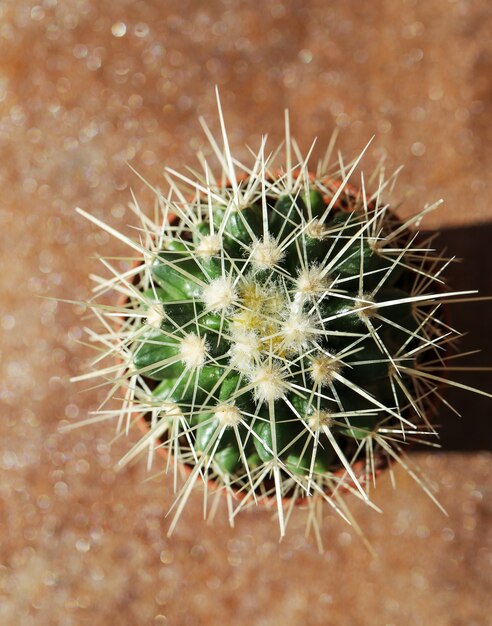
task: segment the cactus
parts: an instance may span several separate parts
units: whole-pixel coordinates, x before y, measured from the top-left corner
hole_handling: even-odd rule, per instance
[[[168,450],[167,468],[174,467],[177,502],[172,531],[196,482],[212,483],[227,493],[231,522],[240,510],[260,500],[275,505],[282,535],[292,505],[303,500],[310,506],[323,499],[346,520],[354,523],[342,493],[348,491],[371,505],[370,485],[381,467],[390,461],[402,464],[433,498],[431,490],[404,452],[404,445],[436,434],[430,420],[443,383],[461,385],[443,378],[447,357],[442,355],[455,337],[441,306],[458,294],[444,291],[442,274],[448,262],[431,249],[431,242],[412,230],[439,202],[424,207],[418,214],[402,222],[387,203],[398,173],[385,180],[381,166],[373,174],[367,186],[379,181],[373,194],[368,192],[363,174],[357,187],[349,184],[365,150],[352,163],[329,166],[331,151],[313,172],[291,137],[286,116],[285,165],[276,164],[278,151],[266,156],[264,139],[250,168],[232,158],[219,104],[224,149],[210,139],[222,171],[217,179],[205,158],[199,154],[203,173],[191,177],[167,169],[168,194],[156,190],[155,219],[147,217],[135,201],[131,206],[142,225],[131,239],[83,211],[78,211],[129,246],[138,261],[122,272],[105,259],[111,278],[96,278],[96,296],[115,290],[123,296],[119,305],[89,303],[103,330],[88,332],[100,348],[96,363],[109,356],[113,363],[79,378],[110,377],[107,398],[124,397],[122,406],[114,411],[103,404],[94,420],[115,418],[121,431],[144,416],[149,429],[121,461],[122,466],[145,452],[151,465],[156,447]],[[182,486],[176,483],[180,468],[185,470]]]

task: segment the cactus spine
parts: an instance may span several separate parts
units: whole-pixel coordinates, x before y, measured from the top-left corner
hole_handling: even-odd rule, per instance
[[[97,359],[117,357],[117,363],[78,378],[113,375],[107,397],[125,397],[121,409],[113,411],[102,407],[95,419],[115,418],[121,430],[144,415],[150,429],[120,462],[124,464],[146,452],[151,464],[156,445],[170,451],[168,466],[188,469],[183,485],[175,484],[178,499],[171,532],[196,482],[212,480],[228,494],[230,522],[241,509],[261,499],[276,505],[282,535],[291,504],[305,497],[309,506],[322,499],[348,521],[353,521],[341,492],[348,490],[371,505],[369,487],[380,465],[390,460],[403,464],[432,496],[424,481],[417,477],[402,445],[435,434],[428,415],[439,395],[447,358],[441,354],[455,336],[441,312],[441,304],[457,295],[442,290],[442,272],[447,263],[411,230],[439,201],[402,223],[387,204],[397,174],[385,180],[381,167],[370,178],[379,181],[374,194],[367,191],[363,174],[357,189],[349,184],[364,152],[352,163],[329,166],[330,152],[313,173],[286,129],[286,164],[279,166],[274,155],[266,155],[264,140],[250,167],[232,159],[219,103],[224,148],[211,141],[222,172],[214,179],[213,168],[201,157],[202,173],[193,178],[168,169],[169,194],[156,193],[158,210],[153,221],[134,203],[131,207],[142,223],[134,239],[128,238],[81,210],[85,216],[129,245],[139,262],[122,273],[105,261],[112,271],[110,279],[97,278],[96,296],[115,289],[125,298],[122,306],[110,307],[88,303],[102,325],[101,332],[89,331],[102,350]],[[114,316],[121,321],[115,330]]]

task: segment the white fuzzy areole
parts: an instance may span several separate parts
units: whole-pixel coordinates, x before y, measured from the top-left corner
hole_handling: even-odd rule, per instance
[[[322,354],[311,359],[311,373],[310,371],[311,378],[316,384],[323,385],[329,384],[336,376],[342,368],[342,363],[333,355]]]
[[[230,280],[224,277],[220,277],[211,281],[208,285],[203,288],[202,297],[207,309],[211,311],[225,311],[234,305],[237,301],[237,293],[233,285]]]
[[[355,312],[359,318],[363,321],[373,316],[376,311],[376,307],[371,305],[375,302],[372,296],[364,293],[361,299],[356,299],[354,304],[354,308]]]
[[[148,315],[146,319],[146,324],[154,328],[159,329],[161,326],[165,316],[163,306],[158,304],[153,304],[149,309]]]
[[[281,329],[284,347],[288,350],[299,351],[304,347],[306,347],[315,334],[313,331],[313,320],[301,311],[292,311],[285,321],[281,324]]]
[[[317,240],[323,240],[328,236],[330,231],[324,223],[318,220],[314,219],[308,226],[306,229],[306,234],[310,237]]]
[[[264,238],[255,242],[251,248],[251,261],[254,266],[263,269],[271,268],[278,264],[282,259],[284,255],[284,252],[279,245],[276,239],[269,234],[266,234]]]
[[[197,255],[201,257],[208,258],[215,256],[219,254],[222,248],[222,241],[220,236],[216,234],[212,235],[207,235],[202,238],[199,243],[195,250]]]
[[[309,417],[308,421],[309,427],[314,431],[318,431],[324,426],[329,427],[333,426],[334,419],[330,411],[324,410],[316,411]]]
[[[269,402],[277,400],[284,396],[286,387],[283,376],[279,368],[274,365],[264,364],[263,365],[253,368],[250,375],[250,380],[254,387],[254,393],[255,397],[258,402]]]
[[[194,369],[203,365],[207,356],[207,345],[205,339],[193,333],[189,333],[181,340],[180,347],[180,357],[187,367]]]
[[[249,370],[259,358],[260,354],[260,340],[258,336],[255,332],[240,329],[238,330],[231,328],[232,334],[232,339],[230,351],[230,364],[237,369],[244,372]]]
[[[308,268],[301,271],[298,276],[295,284],[297,293],[304,295],[302,296],[312,297],[316,296],[325,291],[328,290],[331,284],[331,280],[328,275],[323,275],[323,269],[317,265],[313,265]]]
[[[231,404],[223,404],[218,406],[214,410],[214,414],[218,421],[221,426],[232,427],[238,425],[241,421],[241,412],[235,405]]]

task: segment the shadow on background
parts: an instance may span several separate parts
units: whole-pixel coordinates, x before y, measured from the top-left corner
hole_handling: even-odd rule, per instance
[[[478,289],[480,296],[492,296],[492,223],[444,230],[435,241],[434,246],[437,250],[446,249],[447,256],[455,256],[461,261],[453,262],[446,271],[446,282],[450,290],[455,291]],[[440,442],[444,451],[467,451],[492,450],[492,399],[464,390],[449,387],[443,390],[445,399],[463,415],[459,417],[442,404],[436,420],[439,426]],[[481,350],[481,352],[455,361],[452,365],[473,366],[492,366],[492,301],[458,303],[449,305],[450,323],[456,330],[467,334],[460,339],[459,345],[460,351]],[[492,394],[492,372],[450,372],[442,376],[480,389]]]

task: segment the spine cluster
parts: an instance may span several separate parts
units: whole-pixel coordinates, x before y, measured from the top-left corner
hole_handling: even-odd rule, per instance
[[[168,451],[168,467],[186,468],[184,484],[176,486],[178,500],[172,530],[196,482],[213,482],[227,493],[231,523],[241,509],[260,500],[276,505],[282,535],[292,504],[304,498],[309,505],[323,499],[348,522],[355,523],[341,494],[348,490],[371,505],[369,488],[381,467],[391,461],[401,463],[433,498],[425,482],[417,476],[404,452],[405,444],[436,434],[429,420],[445,380],[446,352],[456,333],[448,324],[442,305],[458,294],[445,291],[442,275],[448,261],[434,252],[431,239],[420,237],[412,228],[439,203],[424,207],[420,213],[402,223],[388,204],[397,174],[385,179],[379,167],[366,183],[362,174],[357,185],[350,184],[363,153],[353,162],[329,166],[331,153],[313,170],[289,135],[287,122],[284,165],[265,153],[265,141],[250,166],[233,159],[224,130],[222,150],[211,141],[221,170],[215,179],[212,166],[201,157],[202,172],[193,178],[168,170],[169,193],[155,192],[159,209],[156,219],[150,219],[135,203],[132,207],[142,224],[133,240],[83,212],[85,216],[127,244],[138,261],[123,273],[104,260],[113,273],[109,279],[96,278],[96,296],[115,289],[121,296],[121,304],[110,307],[89,303],[102,328],[88,331],[101,350],[96,363],[109,358],[109,365],[81,377],[111,376],[107,401],[114,396],[125,398],[117,412],[102,406],[95,419],[115,418],[120,430],[143,418],[150,429],[122,461],[122,465],[146,452],[151,463],[156,445]]]

